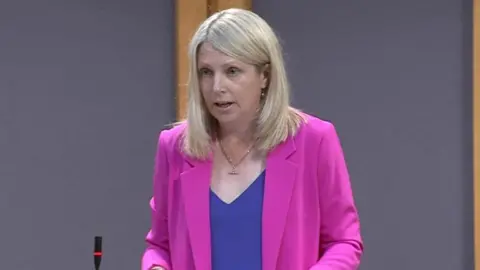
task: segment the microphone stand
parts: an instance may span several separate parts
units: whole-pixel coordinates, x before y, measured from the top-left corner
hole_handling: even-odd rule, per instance
[[[94,239],[94,249],[93,253],[94,257],[94,262],[95,270],[99,270],[100,268],[101,261],[102,257],[102,237],[100,236],[96,236]]]

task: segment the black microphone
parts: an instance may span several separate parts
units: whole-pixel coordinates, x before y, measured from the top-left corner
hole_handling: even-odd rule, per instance
[[[94,260],[95,270],[99,270],[102,257],[102,237],[100,236],[96,236],[94,240],[94,250],[93,254],[94,256]]]

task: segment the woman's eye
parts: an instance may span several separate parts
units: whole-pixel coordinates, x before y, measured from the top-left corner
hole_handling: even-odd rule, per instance
[[[201,68],[199,72],[200,76],[210,76],[212,74],[211,70],[203,68],[202,70]]]
[[[232,67],[227,69],[227,73],[229,76],[233,76],[237,75],[240,71],[238,68]]]

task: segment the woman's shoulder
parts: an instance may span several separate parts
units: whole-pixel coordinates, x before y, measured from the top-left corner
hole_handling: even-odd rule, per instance
[[[300,127],[294,139],[298,150],[299,148],[302,152],[310,154],[315,153],[318,155],[330,155],[333,151],[335,152],[339,143],[339,138],[336,129],[334,125],[331,121],[323,119],[319,117],[307,114],[304,114],[304,121]]]
[[[304,120],[298,131],[296,137],[301,137],[309,141],[313,140],[316,141],[320,141],[326,136],[336,135],[335,127],[333,123],[330,121],[311,114],[303,113],[302,111],[302,115]]]
[[[173,150],[177,147],[179,146],[180,139],[183,137],[184,131],[186,127],[186,123],[184,122],[178,122],[180,123],[175,123],[170,125],[166,128],[160,131],[158,141],[159,145],[160,145],[165,149],[169,149]]]

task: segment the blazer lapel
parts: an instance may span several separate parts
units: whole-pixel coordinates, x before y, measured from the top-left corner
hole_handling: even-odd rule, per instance
[[[285,227],[291,199],[296,177],[297,167],[295,163],[288,159],[295,151],[294,139],[290,138],[275,149],[268,155],[266,165],[266,173],[262,223],[262,246],[263,270],[273,270],[277,269],[276,265],[278,258],[278,254]]]
[[[209,202],[210,182],[212,167],[212,161],[199,161],[186,159],[184,166],[184,171],[180,174],[181,187],[185,208],[186,218],[192,252],[196,270],[211,270],[211,259],[210,216]]]

